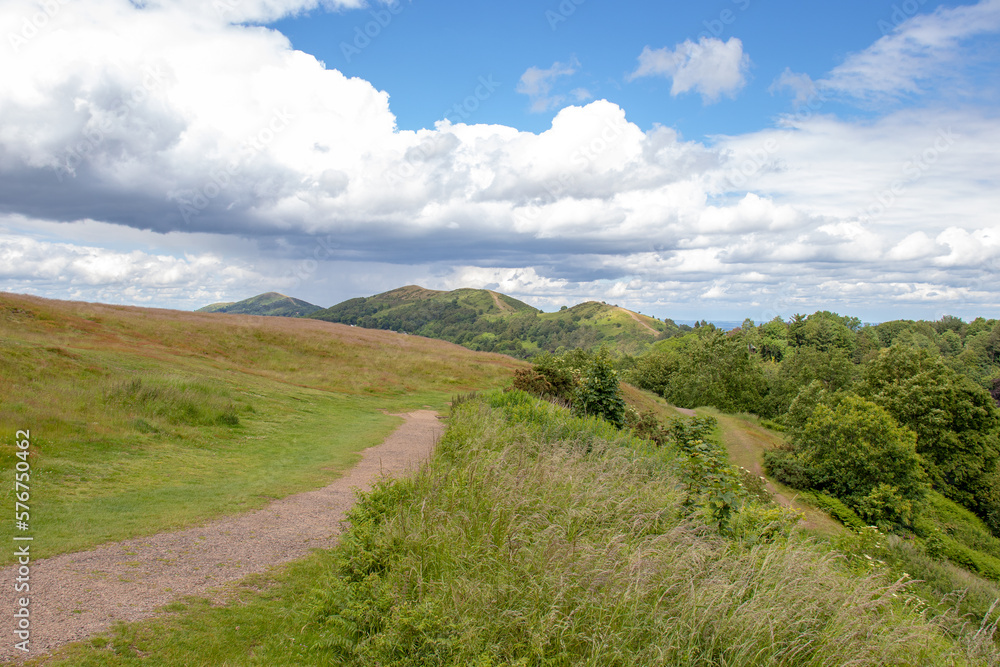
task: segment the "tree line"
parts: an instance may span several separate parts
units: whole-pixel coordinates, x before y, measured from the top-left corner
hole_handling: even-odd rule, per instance
[[[949,315],[936,322],[903,320],[863,326],[858,319],[823,311],[758,325],[747,319],[741,328],[725,333],[710,325],[657,344],[648,354],[618,360],[624,379],[681,407],[714,406],[724,411],[755,413],[788,432],[787,449],[768,453],[766,462],[772,475],[795,488],[820,490],[844,501],[869,522],[911,527],[927,488],[932,488],[977,513],[997,536],[1000,531],[1000,322],[980,318],[968,323]]]

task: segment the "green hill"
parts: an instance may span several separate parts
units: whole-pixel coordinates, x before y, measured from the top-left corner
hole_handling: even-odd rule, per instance
[[[306,317],[323,308],[305,301],[274,292],[268,292],[237,302],[227,302],[212,304],[199,309],[195,312],[220,313],[288,317]]]
[[[519,357],[527,357],[540,351],[555,351],[559,349],[591,348],[606,344],[629,353],[639,353],[660,337],[677,329],[669,324],[607,303],[588,302],[553,313],[546,313],[513,298],[490,290],[462,289],[451,291],[435,291],[411,285],[365,298],[356,298],[310,314],[311,318],[376,329],[386,329],[450,341],[478,351],[499,352]]]

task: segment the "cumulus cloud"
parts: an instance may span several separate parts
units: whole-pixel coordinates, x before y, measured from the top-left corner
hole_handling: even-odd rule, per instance
[[[281,283],[275,277],[262,275],[251,268],[210,253],[194,253],[176,256],[137,251],[123,252],[93,246],[39,241],[28,237],[0,234],[0,286],[6,291],[44,292],[48,296],[119,303],[183,304],[186,308],[193,302],[217,300],[233,291]]]
[[[574,57],[567,63],[554,62],[547,70],[532,66],[528,68],[522,75],[516,87],[516,91],[529,97],[531,104],[531,112],[544,112],[556,107],[565,100],[565,96],[552,94],[553,87],[560,78],[572,76],[576,72],[580,65],[579,61]],[[578,102],[591,97],[589,93],[583,89],[579,88],[573,93]]]
[[[545,132],[443,121],[430,129],[399,131],[385,91],[326,67],[273,30],[244,22],[316,8],[316,2],[271,0],[239,3],[243,18],[216,15],[205,3],[132,3],[125,0],[79,0],[65,5],[19,47],[0,51],[0,213],[15,221],[0,229],[4,272],[0,288],[76,298],[193,305],[250,296],[249,290],[283,289],[321,305],[415,281],[432,287],[489,286],[547,307],[593,297],[678,316],[705,316],[704,303],[749,314],[758,320],[843,300],[842,310],[867,308],[879,298],[901,304],[939,302],[941,295],[959,296],[972,308],[1000,305],[996,287],[982,277],[996,272],[1000,173],[992,146],[1000,145],[1000,129],[991,111],[973,108],[904,110],[863,123],[845,121],[810,108],[782,119],[778,127],[704,142],[685,141],[670,127],[639,128],[617,104],[570,91],[578,103],[560,109]],[[710,100],[735,93],[745,84],[748,61],[735,37],[645,52],[633,76],[671,76],[676,95],[691,90]],[[548,106],[555,90],[580,66],[576,60],[526,72],[521,91]],[[19,34],[36,4],[21,0],[0,5],[0,35]],[[809,99],[813,80],[789,73],[783,80]],[[346,0],[325,7],[353,8]]]
[[[744,55],[742,41],[734,37],[725,42],[715,38],[702,37],[697,43],[687,40],[673,49],[663,48],[655,50],[646,45],[639,56],[639,67],[628,76],[630,80],[650,76],[661,76],[672,79],[671,95],[675,96],[692,91],[699,92],[706,104],[716,102],[723,95],[733,97],[745,86],[750,63],[749,55]]]

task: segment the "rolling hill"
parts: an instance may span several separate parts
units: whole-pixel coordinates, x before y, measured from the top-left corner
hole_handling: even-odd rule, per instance
[[[591,348],[606,344],[628,353],[638,353],[660,338],[672,335],[680,330],[676,325],[601,302],[591,301],[552,313],[546,313],[516,299],[490,290],[462,289],[451,291],[435,291],[412,285],[364,298],[356,298],[310,314],[311,318],[369,328],[397,331],[450,341],[478,351],[498,352],[524,358],[541,351],[556,351],[560,348]]]
[[[269,292],[237,302],[229,302],[212,304],[199,309],[195,312],[219,313],[270,316],[293,317],[307,317],[313,313],[322,309],[322,307],[298,299],[274,292]]]
[[[37,556],[42,557],[187,525],[261,506],[274,498],[325,485],[356,460],[358,451],[380,442],[400,421],[391,414],[428,407],[441,410],[454,394],[503,386],[519,364],[508,357],[479,353],[445,342],[306,319],[201,313],[51,300],[0,292],[0,417],[5,439],[0,444],[0,475],[13,481],[16,450],[13,443],[15,428],[31,432],[31,479],[44,480],[44,491],[32,496],[32,516],[45,517],[38,525]],[[11,540],[13,521],[0,526],[0,539]],[[8,485],[0,495],[13,508],[14,485]],[[14,556],[0,556],[0,565]]]

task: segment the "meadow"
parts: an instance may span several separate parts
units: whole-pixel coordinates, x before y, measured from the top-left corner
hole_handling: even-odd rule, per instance
[[[3,426],[0,477],[13,480],[15,429],[31,430],[31,514],[37,558],[78,550],[106,542],[177,528],[264,505],[275,498],[325,485],[357,460],[358,451],[378,443],[401,422],[392,415],[426,406],[442,410],[452,393],[501,385],[517,362],[497,355],[478,355],[449,343],[310,320],[194,313],[58,301],[0,294],[0,422]],[[8,521],[0,527],[0,539],[10,539],[13,526]],[[4,485],[4,500],[13,506],[13,487]]]

